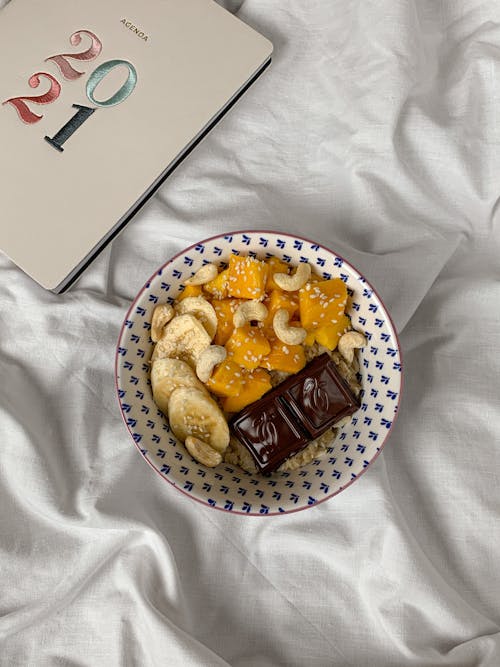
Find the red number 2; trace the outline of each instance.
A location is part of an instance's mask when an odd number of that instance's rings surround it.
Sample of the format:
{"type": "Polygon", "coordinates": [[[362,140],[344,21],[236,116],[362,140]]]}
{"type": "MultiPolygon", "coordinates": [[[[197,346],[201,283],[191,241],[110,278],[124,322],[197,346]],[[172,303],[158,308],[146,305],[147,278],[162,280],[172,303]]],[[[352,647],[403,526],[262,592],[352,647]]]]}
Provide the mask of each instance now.
{"type": "Polygon", "coordinates": [[[37,88],[40,84],[40,78],[44,77],[50,80],[50,89],[46,93],[35,96],[24,96],[14,97],[4,101],[2,104],[12,104],[16,109],[22,121],[28,124],[36,123],[44,116],[38,115],[31,111],[26,103],[28,100],[37,104],[49,104],[59,97],[61,86],[53,76],[47,73],[40,72],[34,74],[29,78],[28,83],[31,88],[37,88]]]}
{"type": "Polygon", "coordinates": [[[87,61],[96,58],[100,53],[102,49],[102,44],[98,37],[93,33],[87,30],[79,30],[70,35],[70,42],[72,46],[78,46],[82,40],[82,35],[88,35],[91,39],[91,46],[83,52],[70,54],[69,53],[56,55],[46,58],[46,61],[53,61],[58,67],[64,78],[68,80],[75,80],[85,73],[77,70],[68,62],[68,58],[76,60],[87,61]]]}

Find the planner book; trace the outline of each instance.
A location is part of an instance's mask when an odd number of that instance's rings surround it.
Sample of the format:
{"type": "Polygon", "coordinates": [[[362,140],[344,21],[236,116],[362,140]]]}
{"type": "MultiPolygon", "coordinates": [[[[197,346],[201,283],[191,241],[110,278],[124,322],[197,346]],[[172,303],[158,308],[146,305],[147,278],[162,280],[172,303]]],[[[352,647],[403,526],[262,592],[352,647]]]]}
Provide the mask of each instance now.
{"type": "Polygon", "coordinates": [[[109,241],[120,232],[166,177],[269,64],[273,47],[266,38],[211,0],[84,0],[12,0],[0,13],[0,174],[2,213],[0,220],[0,249],[43,287],[59,293],[69,287],[109,241]]]}

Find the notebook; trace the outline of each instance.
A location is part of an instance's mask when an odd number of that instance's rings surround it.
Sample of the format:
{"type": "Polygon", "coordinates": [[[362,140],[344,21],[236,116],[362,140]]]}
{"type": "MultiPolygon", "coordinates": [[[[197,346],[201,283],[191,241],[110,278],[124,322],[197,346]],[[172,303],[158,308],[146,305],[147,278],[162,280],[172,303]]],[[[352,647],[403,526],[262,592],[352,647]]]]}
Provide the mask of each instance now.
{"type": "Polygon", "coordinates": [[[270,63],[272,43],[211,0],[12,0],[0,13],[0,182],[2,206],[0,221],[0,249],[41,285],[58,293],[68,288],[108,242],[115,237],[173,169],[270,63]]]}

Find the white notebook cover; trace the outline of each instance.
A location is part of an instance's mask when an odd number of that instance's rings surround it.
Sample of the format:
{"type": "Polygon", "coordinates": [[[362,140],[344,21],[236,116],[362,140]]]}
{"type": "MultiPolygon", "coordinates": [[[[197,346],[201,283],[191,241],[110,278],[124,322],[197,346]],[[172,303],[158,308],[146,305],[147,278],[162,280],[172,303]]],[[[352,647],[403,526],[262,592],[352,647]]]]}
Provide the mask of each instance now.
{"type": "Polygon", "coordinates": [[[272,46],[269,41],[211,0],[49,0],[12,0],[0,14],[0,181],[2,185],[2,215],[0,219],[0,249],[43,286],[58,292],[66,288],[106,244],[118,232],[185,154],[270,61],[272,46]]]}

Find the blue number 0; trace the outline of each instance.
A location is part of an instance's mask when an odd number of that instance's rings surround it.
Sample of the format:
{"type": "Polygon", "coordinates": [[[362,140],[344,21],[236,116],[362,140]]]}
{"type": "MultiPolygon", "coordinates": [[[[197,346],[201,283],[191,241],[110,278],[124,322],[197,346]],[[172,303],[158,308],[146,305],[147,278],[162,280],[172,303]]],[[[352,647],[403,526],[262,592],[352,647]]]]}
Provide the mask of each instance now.
{"type": "Polygon", "coordinates": [[[115,59],[104,62],[91,73],[86,86],[86,93],[89,100],[93,103],[100,107],[108,107],[116,105],[124,101],[133,91],[137,82],[137,73],[135,68],[130,62],[123,60],[115,59]],[[98,101],[94,96],[95,89],[105,76],[112,70],[121,65],[128,67],[128,76],[126,81],[116,93],[106,100],[102,101],[98,101]]]}

